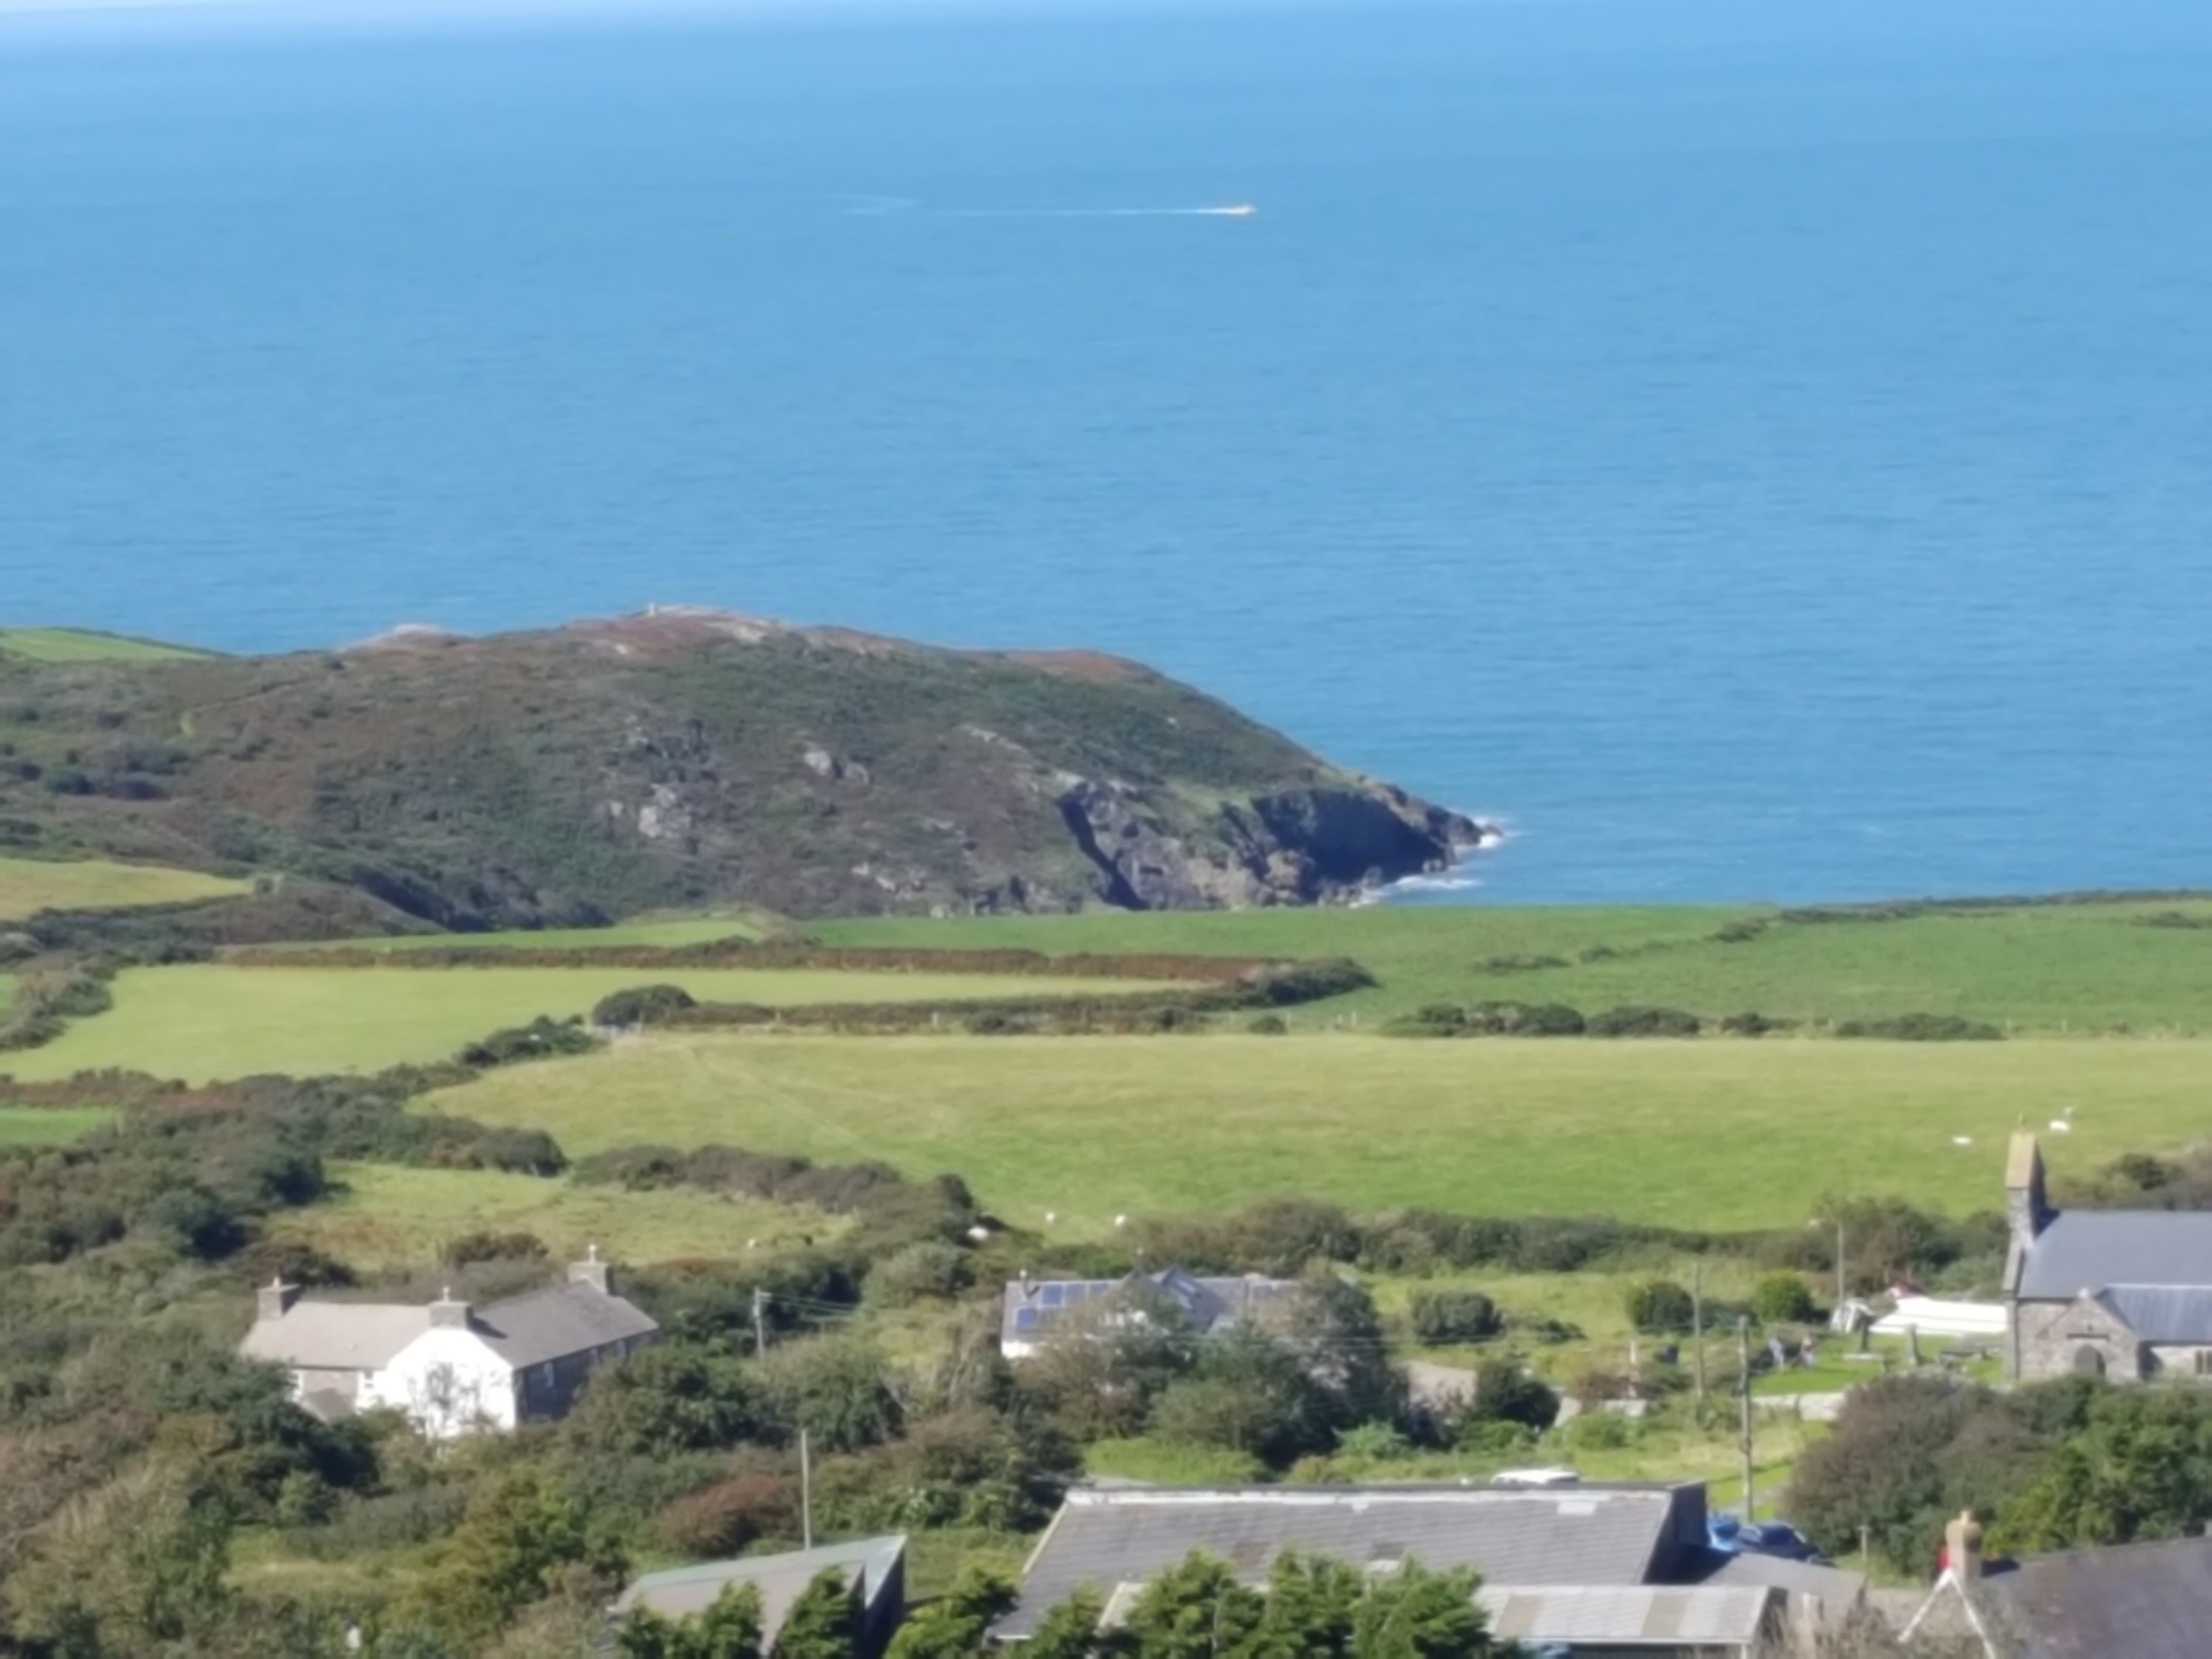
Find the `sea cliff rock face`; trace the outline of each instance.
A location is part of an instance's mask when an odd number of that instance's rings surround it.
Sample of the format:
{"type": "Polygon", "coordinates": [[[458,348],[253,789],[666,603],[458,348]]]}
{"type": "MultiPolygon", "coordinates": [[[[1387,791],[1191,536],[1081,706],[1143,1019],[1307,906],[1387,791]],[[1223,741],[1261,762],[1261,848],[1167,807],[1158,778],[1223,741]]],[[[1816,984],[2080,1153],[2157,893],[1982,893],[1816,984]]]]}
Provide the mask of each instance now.
{"type": "Polygon", "coordinates": [[[1481,825],[1331,764],[1216,701],[1129,661],[1092,654],[972,653],[684,610],[480,640],[407,629],[345,652],[163,664],[33,665],[0,659],[0,820],[13,843],[313,876],[450,928],[592,920],[664,906],[738,900],[792,914],[1216,908],[1325,902],[1446,863],[1480,842],[1481,825]]]}

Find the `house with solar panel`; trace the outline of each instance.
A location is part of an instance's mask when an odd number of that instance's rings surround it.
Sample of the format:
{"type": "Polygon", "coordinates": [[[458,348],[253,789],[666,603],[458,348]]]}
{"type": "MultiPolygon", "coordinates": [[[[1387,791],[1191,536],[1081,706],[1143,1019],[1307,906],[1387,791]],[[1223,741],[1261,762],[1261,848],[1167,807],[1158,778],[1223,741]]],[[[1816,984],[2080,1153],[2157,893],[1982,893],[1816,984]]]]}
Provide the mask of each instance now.
{"type": "Polygon", "coordinates": [[[2005,1284],[2009,1328],[2007,1345],[2008,1374],[2021,1381],[2081,1375],[2135,1382],[2167,1375],[2212,1379],[2212,1212],[2051,1211],[2046,1200],[2045,1165],[2033,1134],[2014,1135],[2007,1167],[2007,1212],[2009,1236],[2005,1284]]]}
{"type": "Polygon", "coordinates": [[[1285,1311],[1300,1288],[1297,1281],[1261,1277],[1197,1277],[1172,1266],[1156,1273],[1134,1273],[1121,1279],[1091,1280],[1034,1279],[1025,1275],[1005,1286],[1000,1349],[1009,1361],[1030,1357],[1058,1330],[1090,1322],[1170,1322],[1201,1337],[1246,1322],[1262,1323],[1285,1311]]]}

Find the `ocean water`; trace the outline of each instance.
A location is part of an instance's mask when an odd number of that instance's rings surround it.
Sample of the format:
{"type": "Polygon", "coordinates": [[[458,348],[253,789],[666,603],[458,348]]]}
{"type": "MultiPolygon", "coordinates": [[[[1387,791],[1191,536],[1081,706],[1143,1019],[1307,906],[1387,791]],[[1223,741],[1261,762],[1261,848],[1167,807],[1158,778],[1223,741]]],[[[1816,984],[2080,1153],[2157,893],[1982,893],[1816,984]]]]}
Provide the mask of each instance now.
{"type": "Polygon", "coordinates": [[[1131,653],[1200,684],[1334,757],[1510,826],[1446,896],[1477,901],[1819,898],[2212,882],[2212,6],[2186,2],[1598,0],[1079,9],[1037,3],[1008,15],[712,12],[361,17],[301,7],[0,16],[0,612],[258,650],[351,640],[409,620],[481,631],[683,601],[977,645],[1085,645],[1131,653]]]}

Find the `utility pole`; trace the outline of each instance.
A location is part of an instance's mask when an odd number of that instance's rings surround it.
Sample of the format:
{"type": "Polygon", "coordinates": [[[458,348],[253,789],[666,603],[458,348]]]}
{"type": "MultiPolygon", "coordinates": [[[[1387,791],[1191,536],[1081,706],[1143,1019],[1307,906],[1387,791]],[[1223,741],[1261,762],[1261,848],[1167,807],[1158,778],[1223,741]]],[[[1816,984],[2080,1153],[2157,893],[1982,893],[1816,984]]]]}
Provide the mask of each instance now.
{"type": "Polygon", "coordinates": [[[810,1437],[807,1431],[802,1427],[799,1445],[802,1480],[802,1507],[803,1547],[809,1551],[813,1547],[813,1534],[811,1513],[811,1457],[810,1437]]]}
{"type": "Polygon", "coordinates": [[[1702,1427],[1707,1405],[1707,1382],[1703,1320],[1702,1293],[1703,1261],[1701,1255],[1693,1263],[1692,1288],[1694,1379],[1697,1414],[1702,1427]]]}
{"type": "Polygon", "coordinates": [[[756,1342],[756,1357],[764,1356],[766,1348],[765,1316],[767,1294],[763,1287],[756,1286],[752,1292],[751,1304],[751,1317],[756,1342]]]}
{"type": "Polygon", "coordinates": [[[1743,1518],[1747,1524],[1754,1518],[1753,1420],[1747,1318],[1738,1317],[1741,1405],[1740,1426],[1741,1439],[1743,1518]]]}
{"type": "Polygon", "coordinates": [[[1844,1307],[1847,1297],[1845,1229],[1844,1221],[1839,1218],[1837,1222],[1836,1264],[1836,1307],[1839,1311],[1844,1307]]]}

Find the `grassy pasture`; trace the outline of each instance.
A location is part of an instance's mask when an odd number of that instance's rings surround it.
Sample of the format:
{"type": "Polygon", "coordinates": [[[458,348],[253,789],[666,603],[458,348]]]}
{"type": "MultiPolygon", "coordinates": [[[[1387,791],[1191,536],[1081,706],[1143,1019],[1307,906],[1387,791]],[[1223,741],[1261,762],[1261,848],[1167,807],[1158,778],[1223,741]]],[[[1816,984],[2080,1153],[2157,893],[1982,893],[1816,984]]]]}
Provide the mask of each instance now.
{"type": "Polygon", "coordinates": [[[2024,906],[1885,921],[1781,924],[1740,943],[1710,937],[1726,922],[1771,914],[1751,908],[1456,907],[961,919],[871,919],[820,923],[813,930],[832,942],[954,946],[1021,945],[1058,952],[1093,950],[1353,956],[1377,975],[1378,988],[1291,1013],[1293,1025],[1324,1027],[1357,1018],[1364,1024],[1428,1004],[1500,1000],[1565,1002],[1589,1012],[1633,1003],[1680,1007],[1712,1018],[1747,1010],[1812,1022],[1918,1013],[1958,1014],[2024,1030],[2212,1033],[2212,901],[2148,901],[2024,906]],[[1502,973],[1477,970],[1492,958],[1559,957],[1568,966],[1502,973]],[[2206,923],[2201,927],[2144,926],[2145,915],[2174,910],[2206,923]],[[1605,960],[1577,960],[1596,948],[1622,953],[1605,960]]]}
{"type": "Polygon", "coordinates": [[[50,1146],[67,1144],[104,1125],[112,1115],[104,1109],[15,1107],[0,1107],[0,1150],[31,1146],[50,1146]]]}
{"type": "Polygon", "coordinates": [[[482,950],[485,951],[635,947],[670,948],[733,939],[757,939],[763,930],[750,921],[735,918],[686,918],[670,920],[630,921],[604,927],[512,931],[465,934],[444,933],[388,936],[330,943],[313,942],[301,945],[306,949],[347,948],[390,952],[442,949],[482,950]]]}
{"type": "Polygon", "coordinates": [[[167,903],[234,896],[250,891],[250,883],[164,866],[127,865],[100,860],[52,860],[0,857],[0,921],[21,918],[46,909],[118,908],[167,903]]]}
{"type": "Polygon", "coordinates": [[[76,629],[40,627],[0,627],[0,652],[45,663],[70,663],[103,661],[154,661],[205,658],[218,654],[203,649],[130,636],[76,629]]]}
{"type": "Polygon", "coordinates": [[[2202,1135],[2212,1096],[2212,1043],[2039,1040],[1947,1045],[1828,1042],[1419,1042],[1366,1036],[870,1037],[673,1034],[641,1039],[602,1054],[519,1068],[430,1098],[434,1109],[550,1130],[574,1155],[628,1141],[732,1144],[836,1161],[883,1158],[913,1176],[958,1171],[986,1201],[1033,1225],[1053,1210],[1062,1232],[1097,1234],[1119,1213],[1205,1211],[1273,1194],[1302,1194],[1372,1210],[1413,1205],[1486,1213],[1608,1213],[1631,1219],[1728,1228],[1802,1221],[1825,1194],[1894,1194],[1962,1212],[1997,1205],[2004,1138],[2020,1118],[2038,1126],[2077,1107],[2076,1133],[2051,1145],[2058,1170],[2086,1170],[2124,1151],[2178,1147],[2202,1135]]]}
{"type": "Polygon", "coordinates": [[[343,1189],[332,1200],[282,1215],[274,1230],[278,1237],[307,1242],[360,1268],[422,1267],[438,1259],[446,1243],[473,1231],[528,1231],[541,1239],[557,1259],[576,1258],[591,1243],[617,1262],[652,1263],[691,1256],[743,1259],[753,1240],[763,1252],[795,1248],[807,1237],[818,1240],[835,1235],[843,1224],[812,1210],[685,1190],[640,1193],[495,1171],[428,1170],[374,1164],[343,1164],[331,1170],[343,1189]]]}
{"type": "Polygon", "coordinates": [[[680,983],[702,1000],[781,1006],[834,1002],[966,1000],[1053,992],[1157,990],[1157,982],[1036,979],[1004,976],[811,970],[555,969],[501,967],[332,969],[233,966],[216,963],[127,969],[116,977],[112,1011],[76,1022],[52,1044],[0,1058],[0,1071],[33,1080],[66,1077],[80,1070],[114,1067],[198,1082],[273,1072],[301,1075],[380,1069],[395,1063],[444,1059],[476,1037],[544,1015],[580,1014],[612,991],[658,981],[680,983]]]}

